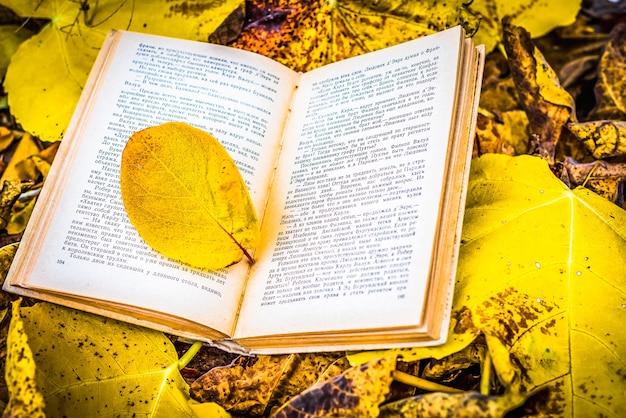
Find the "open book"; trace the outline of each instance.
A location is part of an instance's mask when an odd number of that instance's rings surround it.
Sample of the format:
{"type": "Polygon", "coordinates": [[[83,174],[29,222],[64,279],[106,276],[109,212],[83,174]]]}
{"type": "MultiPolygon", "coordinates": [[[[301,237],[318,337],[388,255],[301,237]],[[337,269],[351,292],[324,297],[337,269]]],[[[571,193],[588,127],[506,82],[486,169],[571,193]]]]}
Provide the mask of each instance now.
{"type": "Polygon", "coordinates": [[[3,289],[210,343],[227,350],[250,353],[277,353],[443,344],[447,336],[465,194],[484,53],[457,27],[439,33],[300,74],[261,55],[223,46],[120,31],[111,31],[101,50],[28,225],[3,289]],[[213,134],[231,154],[246,182],[261,223],[261,243],[253,252],[256,264],[243,261],[220,271],[201,271],[163,257],[146,245],[129,222],[119,192],[120,154],[132,132],[168,121],[183,121],[213,134]]]}

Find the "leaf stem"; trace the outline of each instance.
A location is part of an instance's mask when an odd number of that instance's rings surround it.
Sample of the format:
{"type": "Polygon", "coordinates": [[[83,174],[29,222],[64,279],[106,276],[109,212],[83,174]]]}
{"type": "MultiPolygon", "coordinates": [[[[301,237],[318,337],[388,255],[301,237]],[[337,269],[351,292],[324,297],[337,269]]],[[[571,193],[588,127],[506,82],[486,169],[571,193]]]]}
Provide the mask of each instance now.
{"type": "Polygon", "coordinates": [[[480,391],[481,394],[486,396],[489,395],[491,375],[492,365],[492,358],[487,349],[481,368],[480,391]]]}
{"type": "Polygon", "coordinates": [[[181,371],[193,358],[199,351],[204,344],[200,341],[195,341],[191,346],[180,358],[178,362],[178,367],[181,371]]]}
{"type": "Polygon", "coordinates": [[[465,393],[462,390],[443,385],[424,379],[418,377],[401,371],[396,370],[392,372],[393,379],[399,382],[422,389],[428,391],[435,392],[458,393],[465,393]]]}

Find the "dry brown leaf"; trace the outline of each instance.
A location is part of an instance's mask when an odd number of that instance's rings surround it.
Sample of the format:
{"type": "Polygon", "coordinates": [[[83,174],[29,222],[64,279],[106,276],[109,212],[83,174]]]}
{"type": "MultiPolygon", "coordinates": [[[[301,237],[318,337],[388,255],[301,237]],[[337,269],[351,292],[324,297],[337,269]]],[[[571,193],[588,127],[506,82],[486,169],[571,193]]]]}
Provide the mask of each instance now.
{"type": "Polygon", "coordinates": [[[584,145],[592,154],[594,158],[599,159],[626,155],[626,122],[606,120],[596,121],[580,123],[571,123],[566,126],[584,145]]]}
{"type": "Polygon", "coordinates": [[[427,35],[460,24],[471,34],[478,28],[479,18],[468,10],[463,0],[451,0],[444,2],[433,0],[425,0],[418,2],[404,2],[396,0],[369,0],[365,1],[345,0],[340,2],[323,0],[302,1],[296,0],[284,0],[270,3],[257,1],[249,2],[250,20],[233,46],[262,54],[282,63],[295,70],[305,72],[323,65],[427,35]]]}
{"type": "Polygon", "coordinates": [[[191,384],[190,391],[192,398],[202,402],[213,402],[217,403],[232,413],[250,416],[260,416],[264,413],[275,390],[284,374],[292,365],[295,355],[265,356],[261,355],[256,357],[241,357],[229,366],[212,369],[191,384]]]}
{"type": "Polygon", "coordinates": [[[622,23],[615,26],[611,32],[610,39],[602,56],[598,69],[598,80],[595,87],[596,101],[596,106],[589,115],[589,120],[609,120],[613,119],[626,120],[626,24],[622,23]]]}
{"type": "Polygon", "coordinates": [[[624,207],[625,198],[626,176],[626,164],[622,163],[612,164],[605,161],[598,161],[587,163],[579,163],[570,158],[566,158],[563,163],[563,170],[560,178],[570,187],[574,188],[578,186],[583,186],[602,196],[620,206],[624,207]]]}
{"type": "Polygon", "coordinates": [[[504,46],[508,56],[509,64],[521,103],[527,114],[530,126],[530,133],[538,138],[536,152],[553,166],[556,152],[556,146],[564,126],[568,121],[575,121],[575,106],[572,97],[560,85],[557,77],[541,53],[534,45],[528,32],[521,27],[510,24],[509,20],[505,19],[503,23],[504,37],[504,46]]]}
{"type": "Polygon", "coordinates": [[[286,404],[273,415],[273,418],[306,417],[377,417],[379,413],[379,404],[383,402],[393,379],[392,373],[395,369],[396,356],[386,356],[349,369],[327,381],[318,384],[310,388],[286,404]]]}

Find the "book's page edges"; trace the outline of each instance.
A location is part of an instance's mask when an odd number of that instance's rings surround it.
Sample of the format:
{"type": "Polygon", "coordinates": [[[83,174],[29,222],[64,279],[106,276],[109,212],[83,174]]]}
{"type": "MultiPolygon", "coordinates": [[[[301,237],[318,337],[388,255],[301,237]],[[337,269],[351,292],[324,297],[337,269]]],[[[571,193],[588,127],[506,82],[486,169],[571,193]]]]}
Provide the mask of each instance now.
{"type": "Polygon", "coordinates": [[[469,38],[465,42],[465,52],[461,84],[459,90],[458,107],[464,111],[459,114],[454,127],[454,145],[448,170],[448,181],[444,193],[440,234],[434,250],[434,275],[440,281],[434,281],[429,291],[432,299],[439,302],[428,306],[427,318],[430,325],[428,330],[434,344],[443,344],[447,340],[451,316],[453,296],[461,237],[468,180],[473,148],[476,120],[481,89],[484,61],[484,46],[474,46],[469,38]]]}
{"type": "MultiPolygon", "coordinates": [[[[458,28],[451,28],[449,34],[455,33],[453,37],[457,40],[454,41],[454,45],[455,49],[458,48],[460,53],[460,50],[464,49],[461,45],[463,44],[463,40],[462,31],[460,27],[456,27],[458,28]],[[452,31],[456,30],[456,32],[452,31]]],[[[401,319],[407,323],[407,326],[411,321],[411,325],[415,325],[415,323],[420,321],[415,319],[421,314],[419,313],[423,312],[422,308],[420,307],[418,312],[411,318],[409,316],[401,319]]],[[[248,333],[249,331],[250,330],[237,329],[237,332],[234,334],[238,337],[244,338],[252,338],[252,335],[248,333]]],[[[428,43],[420,44],[421,47],[423,45],[424,49],[426,46],[433,47],[441,45],[439,42],[434,40],[434,37],[433,40],[430,44],[428,43]]],[[[454,97],[450,97],[449,101],[451,102],[447,102],[448,99],[446,97],[446,112],[447,112],[449,108],[451,112],[452,110],[452,105],[454,101],[454,97]],[[448,103],[450,103],[449,106],[448,108],[448,103]]],[[[446,132],[441,135],[445,137],[446,145],[449,137],[449,129],[446,124],[446,129],[445,127],[446,132]]],[[[249,311],[251,319],[253,316],[257,319],[257,311],[254,309],[250,309],[249,311]]],[[[454,62],[459,62],[461,58],[460,59],[459,55],[455,55],[454,60],[454,62]]],[[[451,40],[452,36],[451,36],[446,38],[446,40],[451,43],[449,44],[444,44],[447,46],[452,44],[451,40]]],[[[454,85],[450,85],[451,83],[447,85],[446,84],[446,89],[454,89],[454,85]]],[[[327,68],[328,70],[335,64],[342,64],[341,62],[339,63],[330,64],[327,68]]],[[[374,60],[372,65],[375,69],[376,65],[375,63],[379,62],[374,60]]],[[[314,70],[306,74],[309,75],[319,70],[314,70]]],[[[336,329],[340,326],[337,324],[335,324],[334,328],[336,329]]],[[[437,190],[437,195],[439,195],[441,191],[437,190]]],[[[260,267],[260,263],[257,263],[256,267],[260,267]]],[[[238,322],[242,323],[245,321],[241,320],[238,322]]],[[[416,46],[417,47],[415,47],[418,51],[420,48],[416,46]]],[[[449,69],[451,67],[444,67],[446,66],[442,67],[445,68],[449,69]]],[[[336,75],[333,77],[340,78],[338,77],[340,76],[336,75]]],[[[268,253],[270,250],[265,249],[268,253]]],[[[263,294],[262,290],[259,294],[263,294]]],[[[290,313],[287,317],[291,317],[290,313]]],[[[379,60],[384,62],[384,59],[379,60]]],[[[434,212],[439,209],[436,209],[432,212],[434,212]]],[[[384,56],[388,59],[390,57],[384,56]]],[[[264,320],[263,320],[262,322],[268,322],[264,320]]],[[[462,70],[459,67],[458,70],[462,70]]],[[[427,262],[424,264],[428,264],[428,260],[427,262]]],[[[377,320],[377,322],[382,322],[378,320],[377,320]]],[[[356,58],[360,58],[362,57],[358,57],[356,58]]],[[[455,72],[455,76],[456,78],[456,74],[455,72]]],[[[306,308],[304,311],[306,312],[306,308]]],[[[282,211],[278,211],[281,212],[282,214],[282,211]]],[[[357,69],[359,68],[354,68],[357,69]]],[[[444,171],[446,170],[441,170],[444,171]]],[[[245,301],[244,304],[246,303],[245,301]]],[[[253,322],[255,321],[250,321],[253,322]]],[[[389,326],[389,321],[388,324],[389,326]]],[[[259,334],[254,334],[257,335],[259,334]]]]}

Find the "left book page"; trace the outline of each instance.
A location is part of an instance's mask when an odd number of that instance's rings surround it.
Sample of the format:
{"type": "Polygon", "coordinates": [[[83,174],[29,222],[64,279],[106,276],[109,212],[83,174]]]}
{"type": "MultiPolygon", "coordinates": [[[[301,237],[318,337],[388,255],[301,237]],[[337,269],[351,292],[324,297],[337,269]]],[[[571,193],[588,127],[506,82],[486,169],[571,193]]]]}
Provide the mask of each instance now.
{"type": "Polygon", "coordinates": [[[119,168],[123,147],[134,131],[169,121],[183,121],[210,133],[223,144],[237,164],[248,187],[259,216],[265,204],[281,135],[298,74],[263,56],[217,45],[118,31],[110,34],[104,44],[23,238],[4,289],[89,310],[70,301],[87,299],[93,302],[91,311],[98,312],[99,301],[138,307],[144,318],[151,312],[168,314],[204,325],[228,335],[232,330],[248,266],[244,261],[221,271],[199,271],[171,261],[155,252],[144,243],[128,220],[119,192],[119,168]],[[49,291],[47,298],[36,290],[49,291]],[[63,302],[54,296],[64,295],[63,302]]]}

